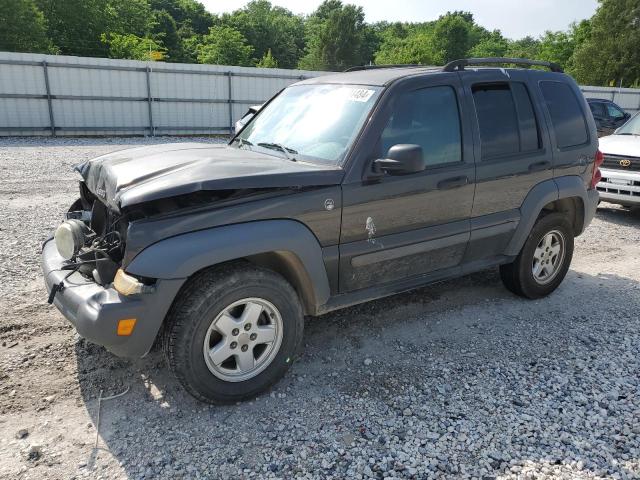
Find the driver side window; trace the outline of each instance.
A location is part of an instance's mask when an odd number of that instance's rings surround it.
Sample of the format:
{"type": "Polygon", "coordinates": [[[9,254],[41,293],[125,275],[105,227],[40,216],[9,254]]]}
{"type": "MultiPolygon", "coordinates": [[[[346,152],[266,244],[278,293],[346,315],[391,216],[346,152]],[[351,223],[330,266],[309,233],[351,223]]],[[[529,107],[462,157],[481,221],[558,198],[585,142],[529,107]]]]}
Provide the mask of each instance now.
{"type": "Polygon", "coordinates": [[[462,162],[462,154],[460,118],[455,90],[449,86],[437,86],[403,93],[398,96],[394,107],[394,111],[381,135],[379,142],[382,156],[386,157],[389,150],[392,146],[399,144],[415,144],[422,147],[427,167],[462,162]]]}

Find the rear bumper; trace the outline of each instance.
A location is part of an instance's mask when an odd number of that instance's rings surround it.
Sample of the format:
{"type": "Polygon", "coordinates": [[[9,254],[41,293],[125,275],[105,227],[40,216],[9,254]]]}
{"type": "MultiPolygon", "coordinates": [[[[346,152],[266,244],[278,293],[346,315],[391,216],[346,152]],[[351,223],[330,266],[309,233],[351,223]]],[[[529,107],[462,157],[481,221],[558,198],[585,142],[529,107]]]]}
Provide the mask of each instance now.
{"type": "Polygon", "coordinates": [[[598,191],[594,189],[590,190],[587,190],[585,209],[585,214],[583,228],[583,232],[590,224],[595,216],[597,209],[598,204],[600,200],[600,196],[598,191]]]}
{"type": "Polygon", "coordinates": [[[601,200],[611,203],[619,204],[629,206],[640,206],[640,172],[629,172],[605,169],[601,169],[602,175],[602,181],[598,183],[597,190],[599,191],[601,200]]]}
{"type": "Polygon", "coordinates": [[[63,283],[63,287],[55,296],[53,303],[58,309],[74,326],[80,335],[93,343],[103,346],[116,355],[129,358],[139,358],[150,350],[166,314],[185,279],[157,280],[154,292],[130,297],[122,296],[112,288],[106,288],[86,279],[80,273],[75,273],[65,279],[70,271],[61,269],[65,263],[64,259],[58,254],[55,242],[52,238],[44,243],[42,253],[42,266],[47,292],[51,292],[53,285],[63,283]],[[117,336],[118,320],[131,318],[138,320],[131,336],[117,336]]]}

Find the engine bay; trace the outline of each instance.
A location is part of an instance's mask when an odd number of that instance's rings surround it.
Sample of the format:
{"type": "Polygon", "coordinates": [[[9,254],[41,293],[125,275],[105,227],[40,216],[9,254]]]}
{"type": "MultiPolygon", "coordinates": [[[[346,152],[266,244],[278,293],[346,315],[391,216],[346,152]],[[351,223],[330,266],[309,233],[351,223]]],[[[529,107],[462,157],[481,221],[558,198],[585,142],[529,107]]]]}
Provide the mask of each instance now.
{"type": "Polygon", "coordinates": [[[62,224],[57,228],[54,236],[59,254],[68,262],[67,268],[77,272],[103,286],[112,283],[123,258],[127,225],[126,216],[110,210],[103,202],[89,191],[84,182],[80,182],[80,197],[69,209],[62,224]]]}

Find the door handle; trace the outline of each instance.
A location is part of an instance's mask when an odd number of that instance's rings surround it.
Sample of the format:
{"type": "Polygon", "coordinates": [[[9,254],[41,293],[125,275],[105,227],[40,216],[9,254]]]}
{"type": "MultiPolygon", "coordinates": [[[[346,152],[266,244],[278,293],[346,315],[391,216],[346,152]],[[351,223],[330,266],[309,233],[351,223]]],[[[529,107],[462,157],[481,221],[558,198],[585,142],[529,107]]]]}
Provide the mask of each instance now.
{"type": "Polygon", "coordinates": [[[528,170],[531,172],[543,171],[551,167],[551,162],[547,161],[542,161],[540,162],[536,162],[529,165],[528,170]]]}
{"type": "Polygon", "coordinates": [[[445,190],[464,186],[468,184],[469,180],[467,176],[458,176],[460,177],[455,177],[447,179],[440,181],[437,185],[438,190],[445,190]]]}

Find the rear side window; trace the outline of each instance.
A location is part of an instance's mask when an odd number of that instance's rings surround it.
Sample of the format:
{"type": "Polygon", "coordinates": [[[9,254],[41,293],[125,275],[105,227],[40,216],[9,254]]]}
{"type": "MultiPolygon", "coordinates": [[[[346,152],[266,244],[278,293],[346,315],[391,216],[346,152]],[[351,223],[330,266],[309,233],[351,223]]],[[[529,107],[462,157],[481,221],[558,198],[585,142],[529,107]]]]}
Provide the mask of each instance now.
{"type": "Polygon", "coordinates": [[[613,104],[607,104],[607,109],[609,116],[615,119],[620,119],[624,117],[624,113],[616,106],[613,104]]]}
{"type": "Polygon", "coordinates": [[[461,162],[462,156],[460,118],[455,90],[448,86],[438,86],[407,92],[399,95],[395,104],[393,113],[381,135],[380,140],[381,153],[385,157],[391,147],[398,144],[416,144],[422,147],[427,166],[437,166],[445,164],[461,162]]]}
{"type": "Polygon", "coordinates": [[[572,88],[565,83],[548,81],[542,81],[540,85],[547,107],[549,111],[556,136],[557,142],[559,148],[566,148],[585,144],[588,140],[588,134],[586,121],[577,98],[572,88]]]}
{"type": "Polygon", "coordinates": [[[521,83],[499,83],[474,85],[472,89],[480,133],[483,159],[530,152],[540,149],[540,140],[538,126],[529,94],[525,85],[521,83]]]}

